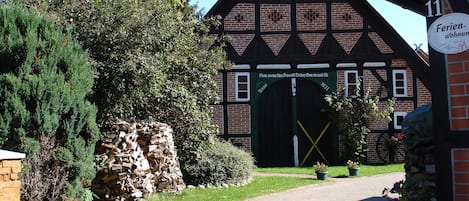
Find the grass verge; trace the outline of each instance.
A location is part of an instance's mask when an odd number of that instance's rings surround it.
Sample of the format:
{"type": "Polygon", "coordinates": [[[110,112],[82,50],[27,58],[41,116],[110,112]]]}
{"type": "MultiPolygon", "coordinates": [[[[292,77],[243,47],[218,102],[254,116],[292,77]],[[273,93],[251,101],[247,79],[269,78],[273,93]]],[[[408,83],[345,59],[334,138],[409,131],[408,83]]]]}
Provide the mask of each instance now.
{"type": "MultiPolygon", "coordinates": [[[[403,172],[404,168],[403,164],[392,164],[388,165],[360,165],[360,176],[369,176],[397,172],[403,172]]],[[[278,167],[276,168],[257,168],[255,172],[265,172],[278,173],[301,174],[305,174],[314,175],[314,169],[311,167],[303,167],[299,168],[289,167],[278,167]]],[[[328,168],[329,175],[328,173],[329,177],[344,177],[348,176],[348,170],[346,166],[332,166],[328,168]]]]}
{"type": "MultiPolygon", "coordinates": [[[[319,181],[314,179],[306,178],[271,176],[255,176],[253,182],[245,186],[239,187],[222,188],[202,189],[185,189],[180,195],[176,195],[169,193],[161,193],[150,196],[147,200],[150,201],[212,201],[239,201],[258,196],[282,191],[293,188],[327,181],[319,181]]],[[[360,176],[369,176],[397,172],[403,172],[404,170],[403,164],[393,164],[389,165],[360,165],[360,176]]],[[[298,168],[286,167],[280,168],[257,168],[256,172],[286,173],[293,174],[306,174],[313,175],[315,170],[311,167],[298,168]]],[[[345,166],[331,166],[329,169],[329,177],[348,177],[348,171],[345,166]]]]}
{"type": "Polygon", "coordinates": [[[268,194],[306,185],[318,183],[323,181],[314,180],[307,178],[284,177],[272,176],[255,176],[253,181],[249,184],[241,187],[221,188],[207,189],[185,189],[180,195],[176,195],[168,193],[156,194],[148,198],[148,201],[195,201],[193,200],[202,201],[238,201],[262,195],[268,194]]]}

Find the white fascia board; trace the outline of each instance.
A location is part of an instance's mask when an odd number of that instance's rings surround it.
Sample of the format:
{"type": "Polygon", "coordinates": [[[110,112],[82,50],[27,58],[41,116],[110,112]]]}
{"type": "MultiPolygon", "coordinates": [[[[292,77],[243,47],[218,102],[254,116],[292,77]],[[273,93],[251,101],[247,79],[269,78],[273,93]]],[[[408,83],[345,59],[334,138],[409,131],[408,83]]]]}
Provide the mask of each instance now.
{"type": "Polygon", "coordinates": [[[289,64],[259,64],[258,66],[257,64],[257,69],[291,69],[291,65],[289,64]]]}
{"type": "Polygon", "coordinates": [[[339,63],[335,66],[338,68],[348,68],[357,67],[357,63],[339,63]]]}
{"type": "Polygon", "coordinates": [[[297,67],[299,69],[308,69],[323,68],[330,68],[330,64],[326,63],[318,63],[316,64],[298,64],[297,67]]]}

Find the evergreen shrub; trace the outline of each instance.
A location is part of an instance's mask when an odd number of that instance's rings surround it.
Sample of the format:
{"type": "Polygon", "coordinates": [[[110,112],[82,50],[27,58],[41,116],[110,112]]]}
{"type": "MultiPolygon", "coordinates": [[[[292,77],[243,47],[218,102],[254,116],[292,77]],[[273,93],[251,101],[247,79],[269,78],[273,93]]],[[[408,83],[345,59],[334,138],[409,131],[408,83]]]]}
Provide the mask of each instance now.
{"type": "Polygon", "coordinates": [[[23,7],[12,4],[0,4],[0,148],[18,151],[26,153],[25,167],[21,176],[22,184],[21,200],[92,200],[92,195],[88,187],[95,174],[94,159],[93,152],[99,133],[95,122],[97,109],[86,98],[93,85],[93,73],[87,54],[78,43],[71,39],[70,35],[58,30],[53,22],[23,7]]]}

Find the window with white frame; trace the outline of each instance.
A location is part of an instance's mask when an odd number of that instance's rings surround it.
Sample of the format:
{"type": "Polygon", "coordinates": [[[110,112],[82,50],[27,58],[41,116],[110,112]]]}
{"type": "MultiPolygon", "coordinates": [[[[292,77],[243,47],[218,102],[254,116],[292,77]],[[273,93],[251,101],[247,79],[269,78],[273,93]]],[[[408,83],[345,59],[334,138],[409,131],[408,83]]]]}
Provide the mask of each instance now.
{"type": "Polygon", "coordinates": [[[345,96],[348,97],[350,96],[351,97],[355,96],[357,88],[358,76],[358,71],[354,70],[350,71],[344,71],[344,78],[345,92],[345,96]]]}
{"type": "Polygon", "coordinates": [[[249,101],[250,97],[249,93],[250,91],[249,73],[245,72],[237,72],[239,73],[235,73],[236,84],[235,82],[236,88],[235,92],[236,94],[236,101],[249,101]]]}
{"type": "Polygon", "coordinates": [[[407,75],[406,70],[394,70],[393,73],[393,91],[394,97],[407,97],[407,75]]]}
{"type": "Polygon", "coordinates": [[[402,129],[402,123],[407,114],[407,112],[394,112],[394,116],[393,120],[394,124],[394,129],[402,129]]]}

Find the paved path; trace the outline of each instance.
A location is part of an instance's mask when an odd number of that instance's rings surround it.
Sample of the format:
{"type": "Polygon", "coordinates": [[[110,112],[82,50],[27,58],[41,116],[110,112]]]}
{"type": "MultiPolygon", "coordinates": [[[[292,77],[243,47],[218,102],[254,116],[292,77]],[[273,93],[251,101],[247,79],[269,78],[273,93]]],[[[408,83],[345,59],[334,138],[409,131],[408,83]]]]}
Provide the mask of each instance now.
{"type": "MultiPolygon", "coordinates": [[[[315,184],[301,187],[285,191],[249,199],[246,201],[387,201],[388,199],[382,197],[381,194],[385,187],[391,187],[397,181],[403,180],[405,177],[405,173],[393,173],[367,177],[349,178],[328,178],[333,181],[329,183],[315,184]]],[[[390,194],[396,198],[397,194],[390,194]]]]}

